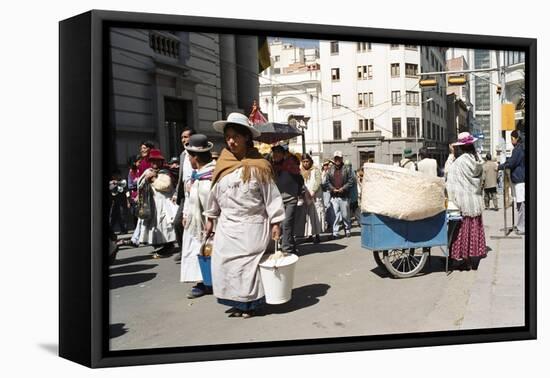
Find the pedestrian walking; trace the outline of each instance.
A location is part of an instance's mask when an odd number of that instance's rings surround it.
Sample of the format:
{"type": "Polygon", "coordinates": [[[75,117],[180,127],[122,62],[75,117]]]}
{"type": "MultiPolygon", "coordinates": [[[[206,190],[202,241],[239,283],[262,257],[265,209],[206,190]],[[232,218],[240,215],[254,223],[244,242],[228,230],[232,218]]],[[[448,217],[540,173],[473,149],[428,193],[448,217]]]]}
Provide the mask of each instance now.
{"type": "MultiPolygon", "coordinates": [[[[151,149],[154,149],[155,145],[152,141],[142,141],[140,145],[139,154],[139,159],[137,165],[137,169],[135,175],[138,181],[145,171],[151,167],[149,157],[151,149]]],[[[137,247],[140,244],[141,234],[140,234],[143,228],[143,219],[138,218],[138,220],[129,244],[137,247]]],[[[140,192],[137,189],[136,194],[140,192]]],[[[137,187],[137,180],[136,182],[136,189],[137,187]]]]}
{"type": "Polygon", "coordinates": [[[272,166],[254,147],[252,138],[260,135],[259,131],[250,125],[247,117],[239,113],[231,113],[226,120],[216,121],[213,125],[215,130],[224,134],[226,148],[222,150],[213,174],[212,185],[205,214],[208,219],[205,232],[208,237],[214,229],[214,220],[218,221],[216,225],[211,262],[213,292],[219,303],[231,307],[227,312],[233,317],[240,316],[247,318],[252,316],[265,302],[264,290],[260,279],[259,263],[271,239],[279,240],[281,232],[280,224],[284,219],[285,215],[282,197],[275,183],[272,166]]]}
{"type": "Polygon", "coordinates": [[[294,235],[296,215],[299,197],[303,194],[304,180],[300,172],[300,166],[296,157],[288,153],[288,145],[277,145],[272,148],[272,162],[275,176],[275,180],[278,190],[281,194],[285,210],[285,217],[282,229],[282,240],[281,251],[289,253],[296,253],[296,244],[294,235]]]}
{"type": "Polygon", "coordinates": [[[449,144],[449,154],[445,163],[444,168],[444,177],[446,181],[448,173],[450,166],[451,166],[455,159],[455,156],[453,144],[449,144]]]}
{"type": "Polygon", "coordinates": [[[306,210],[306,217],[305,236],[308,237],[308,241],[313,241],[315,244],[320,242],[320,235],[324,221],[324,208],[322,196],[321,181],[321,173],[319,169],[314,166],[312,158],[309,154],[305,154],[302,158],[302,162],[301,173],[304,180],[304,184],[305,188],[304,193],[304,206],[306,210]]]}
{"type": "Polygon", "coordinates": [[[327,177],[327,184],[331,194],[331,204],[334,210],[335,216],[334,222],[332,228],[332,239],[336,239],[339,235],[340,225],[341,221],[343,223],[346,237],[351,237],[350,203],[349,202],[350,190],[353,184],[353,175],[350,169],[346,168],[343,163],[343,153],[340,151],[334,151],[334,163],[329,170],[327,177]]]}
{"type": "Polygon", "coordinates": [[[486,160],[483,166],[482,186],[484,191],[484,202],[486,210],[490,208],[490,201],[493,201],[494,210],[498,210],[497,187],[497,183],[498,165],[492,158],[491,154],[486,154],[486,160]]]}
{"type": "Polygon", "coordinates": [[[324,207],[325,211],[325,221],[323,227],[324,232],[332,233],[332,226],[334,222],[335,215],[334,214],[334,210],[331,204],[331,194],[327,183],[328,175],[329,170],[331,162],[330,160],[324,160],[321,173],[321,183],[323,202],[324,207]]]}
{"type": "Polygon", "coordinates": [[[130,205],[128,197],[129,197],[126,180],[123,180],[120,171],[116,169],[113,173],[109,182],[109,188],[111,195],[111,201],[109,221],[110,225],[110,229],[114,232],[118,231],[121,234],[126,234],[128,230],[127,226],[128,214],[130,205]]]}
{"type": "Polygon", "coordinates": [[[522,236],[525,232],[525,150],[522,138],[518,130],[514,130],[511,134],[511,140],[514,147],[510,158],[498,166],[498,170],[511,169],[511,179],[513,186],[513,192],[516,204],[516,209],[518,213],[516,228],[516,233],[522,236]]]}
{"type": "Polygon", "coordinates": [[[482,164],[475,150],[474,143],[477,139],[467,132],[458,134],[458,140],[454,145],[456,158],[449,169],[446,186],[449,199],[457,206],[461,213],[462,220],[459,226],[456,238],[451,243],[451,258],[462,262],[460,269],[468,270],[472,268],[477,269],[477,263],[471,259],[478,259],[486,256],[485,236],[482,219],[483,203],[481,188],[481,182],[483,170],[482,164]]]}
{"type": "Polygon", "coordinates": [[[184,229],[181,252],[180,282],[191,282],[195,283],[187,297],[190,298],[195,298],[212,293],[212,288],[204,284],[199,264],[198,257],[200,253],[201,246],[205,239],[203,234],[206,224],[206,218],[203,214],[207,206],[207,202],[212,180],[215,163],[212,159],[210,151],[213,147],[213,143],[209,141],[205,134],[194,134],[189,139],[185,146],[191,165],[193,169],[190,181],[189,198],[184,202],[183,217],[183,223],[184,229]]]}
{"type": "Polygon", "coordinates": [[[422,147],[419,151],[419,156],[421,160],[417,162],[417,170],[422,173],[430,176],[437,177],[438,173],[437,161],[433,158],[429,158],[426,147],[422,147]]]}
{"type": "Polygon", "coordinates": [[[410,148],[406,148],[403,152],[403,158],[399,163],[399,167],[400,167],[408,169],[415,171],[417,170],[416,164],[413,159],[414,155],[411,149],[410,148]]]}
{"type": "MultiPolygon", "coordinates": [[[[183,230],[182,214],[185,200],[189,194],[189,189],[188,185],[193,169],[191,165],[189,155],[185,149],[185,145],[189,142],[190,137],[195,134],[195,130],[190,127],[185,127],[181,134],[181,142],[184,149],[179,158],[179,171],[174,194],[172,200],[177,206],[177,211],[174,220],[174,227],[176,234],[176,240],[181,251],[182,244],[183,230]]],[[[181,254],[179,251],[174,257],[175,261],[181,261],[181,254]]]]}
{"type": "Polygon", "coordinates": [[[148,196],[149,200],[150,214],[143,219],[140,235],[140,243],[152,245],[155,249],[153,253],[153,258],[158,258],[166,255],[172,252],[174,242],[176,237],[173,225],[173,220],[176,210],[171,200],[174,191],[174,187],[169,172],[164,165],[165,160],[160,150],[156,149],[150,149],[149,160],[151,166],[141,176],[138,181],[138,189],[143,196],[148,196]]]}

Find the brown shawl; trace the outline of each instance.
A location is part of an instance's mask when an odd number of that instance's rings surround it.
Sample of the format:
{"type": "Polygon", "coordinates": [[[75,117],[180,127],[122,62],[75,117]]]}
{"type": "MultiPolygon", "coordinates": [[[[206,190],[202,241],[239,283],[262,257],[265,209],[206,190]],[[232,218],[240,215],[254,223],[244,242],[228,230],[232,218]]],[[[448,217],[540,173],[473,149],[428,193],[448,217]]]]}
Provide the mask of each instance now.
{"type": "Polygon", "coordinates": [[[241,167],[243,167],[242,179],[244,183],[248,182],[252,176],[252,171],[254,171],[254,177],[261,183],[267,183],[274,180],[274,173],[271,165],[259,152],[255,147],[248,150],[245,156],[242,160],[238,160],[232,152],[226,148],[224,148],[221,153],[219,158],[217,161],[212,180],[212,186],[213,186],[226,175],[231,173],[241,167]]]}

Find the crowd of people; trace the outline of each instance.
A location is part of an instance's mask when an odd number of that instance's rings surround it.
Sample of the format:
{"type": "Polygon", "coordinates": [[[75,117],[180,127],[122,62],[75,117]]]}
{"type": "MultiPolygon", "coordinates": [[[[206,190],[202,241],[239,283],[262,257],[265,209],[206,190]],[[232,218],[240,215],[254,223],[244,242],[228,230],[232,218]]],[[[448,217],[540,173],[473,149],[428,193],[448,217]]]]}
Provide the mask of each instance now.
{"type": "MultiPolygon", "coordinates": [[[[120,172],[114,172],[109,183],[112,199],[110,222],[112,231],[126,233],[134,225],[134,231],[130,239],[119,241],[120,245],[138,246],[143,244],[153,246],[152,257],[157,258],[172,255],[180,264],[180,281],[194,284],[187,297],[194,298],[213,293],[219,303],[229,307],[227,313],[233,317],[251,317],[265,302],[258,266],[271,241],[277,240],[283,253],[298,253],[297,239],[302,237],[302,242],[321,243],[321,234],[328,234],[328,240],[351,236],[352,220],[359,222],[363,169],[353,170],[341,151],[337,151],[318,168],[309,154],[299,155],[290,152],[287,144],[275,144],[268,155],[262,155],[254,146],[253,140],[261,134],[242,113],[231,113],[226,120],[215,121],[212,128],[223,135],[225,146],[219,153],[212,151],[214,145],[206,135],[198,134],[191,128],[184,129],[181,135],[183,151],[179,157],[167,160],[152,142],[144,141],[137,156],[129,158],[128,178],[122,178],[120,172]],[[204,284],[197,257],[207,241],[211,241],[214,252],[211,257],[212,286],[204,284]]],[[[499,209],[496,198],[497,174],[499,169],[510,168],[519,214],[518,233],[524,233],[524,148],[519,134],[512,134],[514,146],[512,157],[499,166],[487,154],[485,164],[474,149],[475,138],[468,133],[461,133],[453,145],[444,170],[448,198],[460,209],[463,219],[449,249],[451,258],[462,262],[465,269],[476,266],[471,260],[485,256],[486,252],[482,215],[492,199],[494,208],[499,209]]],[[[398,166],[433,176],[438,176],[437,162],[429,157],[426,148],[419,150],[419,159],[414,159],[411,149],[406,149],[398,166]]]]}

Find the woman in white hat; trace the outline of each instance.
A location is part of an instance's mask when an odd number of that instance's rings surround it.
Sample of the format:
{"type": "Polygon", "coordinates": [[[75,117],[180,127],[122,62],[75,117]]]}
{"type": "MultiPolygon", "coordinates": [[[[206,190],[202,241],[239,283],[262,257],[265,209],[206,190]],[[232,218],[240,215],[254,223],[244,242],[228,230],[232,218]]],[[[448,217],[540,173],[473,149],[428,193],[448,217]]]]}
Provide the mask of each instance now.
{"type": "Polygon", "coordinates": [[[477,269],[477,264],[472,262],[472,257],[476,259],[486,257],[486,250],[485,237],[482,219],[483,205],[481,182],[483,170],[482,162],[475,150],[474,143],[477,139],[467,132],[458,134],[458,141],[453,144],[456,158],[449,168],[446,185],[449,199],[460,209],[463,218],[459,227],[456,238],[451,242],[451,258],[462,262],[461,268],[467,270],[472,268],[477,269]]]}
{"type": "Polygon", "coordinates": [[[214,295],[218,298],[218,302],[231,307],[230,316],[251,317],[257,309],[265,303],[264,292],[259,273],[259,262],[271,239],[279,239],[281,234],[280,225],[285,216],[282,197],[274,182],[271,164],[253,147],[253,137],[259,136],[260,132],[249,124],[248,118],[243,114],[231,113],[226,120],[218,121],[213,124],[215,130],[224,134],[226,146],[222,151],[213,174],[212,187],[205,214],[209,219],[206,226],[206,235],[213,231],[213,220],[217,219],[211,264],[214,295]]]}
{"type": "Polygon", "coordinates": [[[213,147],[213,143],[208,141],[206,135],[200,134],[193,134],[184,146],[193,169],[190,180],[190,186],[188,198],[184,203],[183,212],[183,221],[184,231],[182,240],[181,263],[181,269],[180,282],[194,282],[196,284],[188,295],[188,298],[195,298],[212,293],[212,288],[203,284],[203,279],[198,261],[198,257],[203,239],[203,232],[206,222],[206,217],[202,214],[207,205],[207,201],[211,187],[213,172],[215,165],[210,151],[213,147]]]}

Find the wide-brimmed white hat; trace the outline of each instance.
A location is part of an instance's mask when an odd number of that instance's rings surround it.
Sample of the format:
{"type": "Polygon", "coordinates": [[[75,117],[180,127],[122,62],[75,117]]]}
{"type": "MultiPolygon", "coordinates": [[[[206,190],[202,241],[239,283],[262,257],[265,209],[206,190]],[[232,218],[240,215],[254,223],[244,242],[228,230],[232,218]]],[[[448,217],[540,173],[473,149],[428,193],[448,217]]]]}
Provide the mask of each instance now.
{"type": "Polygon", "coordinates": [[[453,146],[467,145],[472,144],[479,139],[474,137],[468,132],[462,132],[460,133],[459,133],[457,138],[457,142],[453,143],[453,146]]]}
{"type": "Polygon", "coordinates": [[[247,117],[243,114],[234,112],[235,113],[230,113],[226,120],[222,120],[214,122],[213,125],[214,130],[219,131],[217,132],[223,133],[226,126],[230,124],[234,124],[244,126],[251,131],[253,137],[257,137],[261,135],[260,131],[251,125],[247,117]]]}

